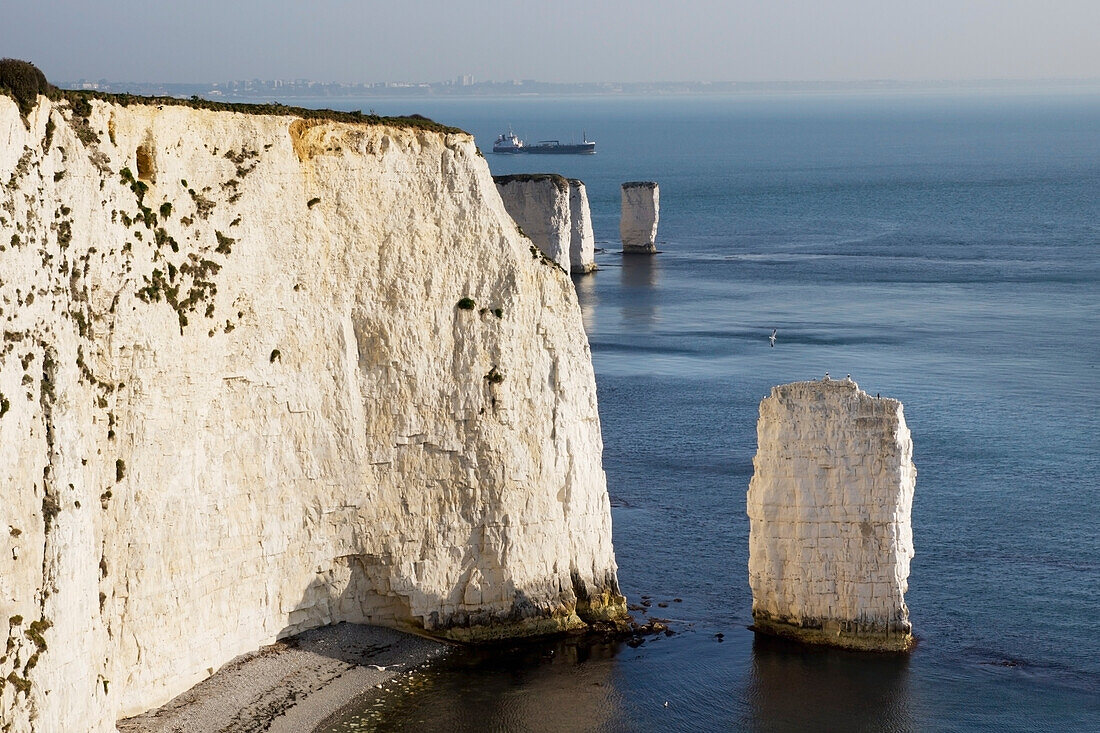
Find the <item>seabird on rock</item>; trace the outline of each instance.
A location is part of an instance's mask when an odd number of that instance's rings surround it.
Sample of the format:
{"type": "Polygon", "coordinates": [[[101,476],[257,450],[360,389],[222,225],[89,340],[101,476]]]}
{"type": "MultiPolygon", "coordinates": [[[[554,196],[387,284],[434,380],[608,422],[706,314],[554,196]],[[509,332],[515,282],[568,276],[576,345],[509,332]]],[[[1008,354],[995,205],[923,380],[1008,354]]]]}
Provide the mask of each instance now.
{"type": "Polygon", "coordinates": [[[823,380],[824,381],[828,381],[830,380],[829,373],[827,372],[826,371],[823,380]]]}
{"type": "Polygon", "coordinates": [[[777,335],[777,329],[773,329],[773,330],[769,338],[771,347],[774,347],[776,341],[777,335]]]}

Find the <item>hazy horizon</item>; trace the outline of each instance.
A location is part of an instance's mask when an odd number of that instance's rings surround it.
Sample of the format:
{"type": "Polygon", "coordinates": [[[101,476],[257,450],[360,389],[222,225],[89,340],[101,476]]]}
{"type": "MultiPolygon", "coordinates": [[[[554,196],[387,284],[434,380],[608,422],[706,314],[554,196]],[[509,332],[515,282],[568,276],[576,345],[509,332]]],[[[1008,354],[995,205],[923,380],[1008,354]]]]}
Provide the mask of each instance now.
{"type": "MultiPolygon", "coordinates": [[[[1100,73],[1093,76],[1034,78],[913,79],[875,79],[833,80],[815,79],[761,80],[718,79],[712,80],[690,79],[673,79],[661,81],[625,81],[617,79],[553,82],[542,79],[473,79],[473,83],[510,84],[514,82],[568,86],[597,85],[743,85],[754,88],[819,87],[824,89],[848,87],[859,89],[878,87],[897,88],[996,86],[1027,86],[1062,85],[1083,86],[1100,84],[1100,73]]],[[[229,82],[262,81],[307,82],[320,84],[363,85],[386,83],[420,86],[453,83],[456,77],[427,80],[389,79],[356,79],[343,81],[302,77],[255,77],[200,79],[179,81],[99,78],[83,76],[74,78],[49,77],[52,83],[79,82],[93,83],[105,81],[113,85],[215,85],[229,82]]]]}
{"type": "Polygon", "coordinates": [[[550,83],[619,82],[919,82],[1091,80],[1100,74],[1100,45],[1093,40],[1100,23],[1100,4],[1090,0],[1065,0],[1050,8],[1025,0],[931,0],[914,7],[896,7],[870,0],[835,0],[827,5],[809,0],[770,4],[692,0],[673,5],[655,0],[593,4],[570,0],[524,7],[514,3],[486,2],[472,8],[436,0],[423,0],[402,6],[346,0],[321,0],[307,7],[278,0],[229,3],[195,0],[186,4],[151,4],[125,0],[103,7],[67,0],[40,0],[5,9],[6,21],[0,29],[0,55],[31,60],[52,80],[105,79],[124,82],[195,83],[242,79],[309,79],[327,82],[436,82],[470,74],[475,81],[527,79],[550,83]]]}

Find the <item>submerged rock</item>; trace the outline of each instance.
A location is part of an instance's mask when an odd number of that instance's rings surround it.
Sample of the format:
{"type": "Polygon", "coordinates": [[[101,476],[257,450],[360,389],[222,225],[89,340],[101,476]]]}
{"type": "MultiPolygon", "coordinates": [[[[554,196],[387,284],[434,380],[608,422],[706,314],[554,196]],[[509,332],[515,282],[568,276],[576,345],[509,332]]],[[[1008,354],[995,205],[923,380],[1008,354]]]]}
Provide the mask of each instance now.
{"type": "Polygon", "coordinates": [[[910,516],[916,473],[912,460],[912,443],[900,401],[866,395],[852,380],[801,381],[777,387],[760,404],[758,447],[747,499],[750,528],[749,580],[753,595],[754,630],[817,644],[876,651],[906,651],[913,641],[905,597],[910,561],[914,554],[910,516]]]}
{"type": "Polygon", "coordinates": [[[657,182],[628,182],[622,184],[622,196],[620,232],[624,253],[656,253],[656,238],[659,216],[659,190],[657,182]]]}

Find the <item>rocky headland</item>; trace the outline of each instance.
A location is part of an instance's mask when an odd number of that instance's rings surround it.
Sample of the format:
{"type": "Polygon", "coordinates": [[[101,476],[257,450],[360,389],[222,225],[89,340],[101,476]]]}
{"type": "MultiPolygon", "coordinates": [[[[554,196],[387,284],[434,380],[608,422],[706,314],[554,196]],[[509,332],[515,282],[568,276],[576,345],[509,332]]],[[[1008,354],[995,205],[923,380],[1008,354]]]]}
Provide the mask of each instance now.
{"type": "Polygon", "coordinates": [[[0,718],[8,730],[113,730],[116,720],[162,705],[237,656],[312,628],[345,622],[379,624],[463,641],[535,635],[622,621],[627,610],[617,582],[593,371],[576,295],[567,274],[517,230],[470,135],[423,120],[53,92],[20,101],[0,94],[0,358],[0,612],[7,621],[7,650],[0,660],[0,718]]]}

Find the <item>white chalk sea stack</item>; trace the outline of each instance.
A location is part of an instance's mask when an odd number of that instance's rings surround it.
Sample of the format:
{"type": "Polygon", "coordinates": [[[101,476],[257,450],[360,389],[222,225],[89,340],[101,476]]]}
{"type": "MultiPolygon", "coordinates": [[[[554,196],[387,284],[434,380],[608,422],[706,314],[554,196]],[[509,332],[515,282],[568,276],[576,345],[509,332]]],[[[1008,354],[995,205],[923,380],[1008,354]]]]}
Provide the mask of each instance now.
{"type": "Polygon", "coordinates": [[[506,210],[523,232],[545,256],[557,263],[567,272],[571,270],[570,250],[571,232],[570,185],[565,177],[555,174],[517,174],[493,177],[506,210]]]}
{"type": "MultiPolygon", "coordinates": [[[[116,720],[160,705],[208,676],[233,657],[303,630],[342,621],[379,624],[472,640],[555,632],[626,616],[617,581],[594,376],[576,293],[567,273],[528,250],[469,134],[416,121],[386,123],[195,108],[185,105],[38,100],[25,122],[13,100],[0,94],[0,610],[8,647],[0,663],[0,723],[9,731],[113,731],[116,720]]],[[[568,245],[568,186],[558,196],[568,245]]]]}
{"type": "Polygon", "coordinates": [[[577,179],[568,179],[569,187],[570,221],[570,271],[575,274],[591,273],[597,269],[594,259],[595,244],[590,207],[585,184],[577,179]]]}
{"type": "Polygon", "coordinates": [[[758,425],[758,446],[747,501],[750,530],[749,582],[752,590],[754,627],[757,631],[798,639],[804,642],[875,651],[902,651],[912,646],[911,627],[904,595],[914,550],[910,517],[916,473],[912,460],[912,443],[900,401],[866,395],[852,380],[826,380],[777,385],[761,403],[758,425]]]}
{"type": "Polygon", "coordinates": [[[621,207],[620,234],[624,253],[656,253],[656,239],[659,216],[659,188],[656,182],[628,182],[621,185],[621,207]]]}

